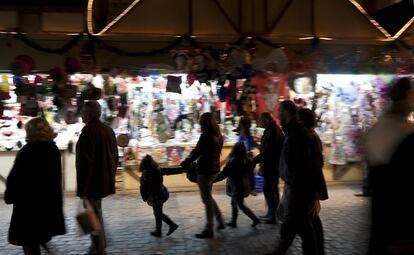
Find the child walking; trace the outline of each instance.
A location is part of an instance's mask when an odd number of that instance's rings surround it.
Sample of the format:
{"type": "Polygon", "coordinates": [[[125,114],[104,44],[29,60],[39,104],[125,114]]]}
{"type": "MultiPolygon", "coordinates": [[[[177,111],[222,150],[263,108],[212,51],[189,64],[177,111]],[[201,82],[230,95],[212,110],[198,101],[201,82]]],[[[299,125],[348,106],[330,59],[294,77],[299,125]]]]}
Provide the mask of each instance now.
{"type": "Polygon", "coordinates": [[[244,198],[249,195],[251,190],[249,182],[249,178],[251,175],[254,168],[254,165],[250,158],[248,158],[246,148],[243,143],[236,143],[233,148],[229,156],[229,160],[225,166],[222,172],[217,176],[216,181],[220,181],[227,178],[226,191],[227,195],[231,196],[232,214],[232,219],[227,225],[231,227],[237,227],[238,209],[242,210],[253,222],[251,226],[254,227],[261,222],[259,219],[244,203],[244,198]]]}
{"type": "Polygon", "coordinates": [[[167,201],[169,197],[169,193],[167,188],[163,184],[163,175],[167,175],[178,174],[183,172],[183,168],[160,168],[150,155],[146,155],[141,162],[140,167],[140,171],[142,171],[142,175],[140,179],[141,184],[140,189],[142,199],[146,202],[153,208],[153,212],[155,217],[156,227],[155,231],[151,232],[150,234],[156,237],[162,237],[162,220],[169,225],[169,231],[167,232],[167,236],[171,235],[179,226],[171,220],[167,215],[163,213],[163,204],[167,201]]]}

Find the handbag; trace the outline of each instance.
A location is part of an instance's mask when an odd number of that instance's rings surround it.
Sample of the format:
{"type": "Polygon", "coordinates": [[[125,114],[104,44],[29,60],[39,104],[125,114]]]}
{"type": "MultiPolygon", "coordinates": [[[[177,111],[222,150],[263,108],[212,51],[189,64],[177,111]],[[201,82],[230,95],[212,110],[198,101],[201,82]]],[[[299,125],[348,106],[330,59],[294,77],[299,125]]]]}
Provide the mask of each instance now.
{"type": "Polygon", "coordinates": [[[85,199],[84,199],[80,201],[79,205],[78,214],[76,215],[76,219],[80,227],[81,233],[83,235],[95,232],[97,232],[102,229],[100,228],[102,227],[98,217],[95,212],[89,200],[85,199]]]}
{"type": "Polygon", "coordinates": [[[187,170],[186,176],[189,181],[195,183],[197,183],[197,162],[193,162],[187,170]]]}

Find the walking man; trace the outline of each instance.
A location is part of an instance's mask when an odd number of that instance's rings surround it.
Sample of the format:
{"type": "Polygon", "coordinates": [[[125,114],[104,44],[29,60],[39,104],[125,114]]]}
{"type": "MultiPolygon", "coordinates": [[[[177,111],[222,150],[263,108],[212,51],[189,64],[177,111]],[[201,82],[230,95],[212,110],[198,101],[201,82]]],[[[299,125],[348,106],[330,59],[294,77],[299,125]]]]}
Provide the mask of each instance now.
{"type": "Polygon", "coordinates": [[[312,180],[316,179],[312,170],[311,146],[311,141],[307,132],[298,122],[296,116],[296,105],[291,101],[286,100],[281,103],[279,110],[279,116],[285,135],[280,161],[280,174],[285,183],[283,195],[278,210],[278,217],[282,222],[280,233],[280,242],[275,252],[270,254],[279,255],[284,255],[297,234],[302,238],[303,243],[302,247],[305,255],[313,255],[317,254],[317,249],[314,230],[312,226],[312,211],[315,201],[315,184],[312,180]]]}
{"type": "Polygon", "coordinates": [[[105,254],[106,241],[103,218],[102,217],[102,210],[101,206],[102,198],[115,193],[115,174],[118,162],[118,150],[115,135],[112,129],[104,124],[100,121],[101,109],[100,105],[95,101],[88,101],[83,105],[82,112],[82,118],[85,125],[79,138],[76,149],[77,190],[77,196],[81,198],[89,201],[93,208],[101,223],[101,230],[96,233],[91,233],[91,238],[92,244],[88,254],[105,254]]]}
{"type": "Polygon", "coordinates": [[[279,180],[279,159],[284,137],[283,133],[279,126],[277,125],[269,112],[265,112],[260,115],[259,120],[261,127],[266,129],[265,130],[261,140],[260,149],[260,154],[254,158],[254,164],[260,163],[260,170],[261,174],[264,178],[264,185],[263,190],[268,210],[266,215],[262,217],[265,223],[270,224],[276,224],[276,209],[279,203],[278,178],[279,180]]]}

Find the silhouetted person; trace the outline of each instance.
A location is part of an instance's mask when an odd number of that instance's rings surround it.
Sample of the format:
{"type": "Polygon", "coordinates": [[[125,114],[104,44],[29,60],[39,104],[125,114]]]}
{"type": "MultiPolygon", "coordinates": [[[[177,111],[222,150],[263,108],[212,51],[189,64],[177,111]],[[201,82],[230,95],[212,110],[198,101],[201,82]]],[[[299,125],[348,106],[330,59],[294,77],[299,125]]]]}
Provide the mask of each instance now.
{"type": "Polygon", "coordinates": [[[411,202],[413,200],[414,188],[413,182],[414,176],[413,154],[414,150],[414,134],[413,123],[408,121],[408,117],[413,108],[414,90],[409,78],[402,78],[390,89],[391,104],[379,120],[366,135],[365,141],[366,157],[370,174],[369,179],[372,189],[372,224],[369,254],[373,255],[398,254],[414,254],[414,208],[411,202]]]}
{"type": "Polygon", "coordinates": [[[118,151],[117,142],[113,130],[100,121],[101,111],[100,105],[95,101],[88,101],[83,105],[82,112],[82,118],[85,125],[77,143],[76,152],[77,188],[77,196],[83,199],[88,199],[99,219],[102,226],[101,230],[96,233],[91,234],[92,245],[90,249],[90,254],[104,254],[106,245],[106,241],[105,234],[101,203],[103,198],[107,196],[115,193],[115,177],[118,161],[118,151]]]}
{"type": "MultiPolygon", "coordinates": [[[[242,116],[240,119],[239,124],[237,130],[239,134],[238,143],[240,143],[244,144],[249,157],[253,156],[252,155],[252,151],[254,148],[254,141],[250,131],[251,125],[251,121],[249,117],[247,116],[242,116]]],[[[256,186],[255,185],[255,174],[253,170],[249,178],[250,186],[252,195],[256,196],[257,194],[255,190],[256,186]]]]}
{"type": "Polygon", "coordinates": [[[297,115],[298,121],[306,130],[311,140],[311,163],[313,173],[313,177],[315,177],[314,184],[315,198],[314,208],[312,211],[312,222],[315,233],[316,240],[317,244],[317,254],[321,255],[325,255],[324,244],[324,236],[322,223],[319,216],[320,206],[320,200],[328,200],[328,193],[326,183],[323,172],[324,159],[323,156],[323,147],[320,138],[314,129],[316,126],[316,118],[315,114],[312,110],[304,108],[306,109],[299,109],[297,115]]]}
{"type": "Polygon", "coordinates": [[[16,245],[23,246],[24,254],[37,255],[41,254],[40,245],[46,247],[46,243],[50,241],[53,236],[65,234],[65,229],[63,212],[62,175],[60,151],[53,140],[56,136],[47,121],[42,118],[34,118],[25,125],[27,144],[21,149],[17,155],[12,169],[7,179],[5,195],[4,199],[7,204],[13,204],[13,213],[11,219],[9,233],[9,243],[16,245]]]}
{"type": "Polygon", "coordinates": [[[315,235],[312,225],[312,210],[314,206],[315,198],[315,179],[312,167],[312,144],[309,136],[307,132],[298,122],[296,116],[297,110],[295,104],[291,101],[285,100],[280,105],[279,112],[279,116],[285,135],[280,161],[280,174],[285,183],[283,195],[278,210],[278,219],[282,221],[280,232],[280,240],[276,251],[273,253],[278,255],[285,254],[297,234],[302,238],[302,243],[304,254],[309,255],[317,254],[315,235]]]}
{"type": "Polygon", "coordinates": [[[238,207],[253,221],[252,227],[254,227],[261,222],[256,215],[244,204],[244,198],[250,194],[250,183],[249,179],[252,174],[254,166],[252,160],[248,157],[245,145],[242,143],[236,143],[233,148],[229,156],[229,160],[225,166],[222,172],[221,171],[216,180],[216,181],[220,181],[227,178],[226,189],[227,195],[231,197],[232,213],[232,219],[227,225],[231,227],[237,227],[238,207]]]}
{"type": "Polygon", "coordinates": [[[217,230],[225,229],[224,221],[220,210],[212,195],[212,189],[213,183],[217,176],[220,170],[220,156],[223,144],[223,138],[219,127],[213,113],[207,112],[202,114],[200,118],[201,134],[196,146],[189,155],[181,164],[184,169],[189,169],[191,163],[197,160],[197,182],[202,200],[205,206],[207,221],[205,228],[202,232],[196,235],[197,238],[211,238],[214,236],[213,227],[213,216],[215,215],[218,222],[217,230]]]}
{"type": "Polygon", "coordinates": [[[140,167],[140,171],[142,171],[142,175],[140,179],[141,186],[140,187],[140,192],[143,200],[149,204],[152,207],[156,222],[156,230],[150,233],[156,237],[162,237],[162,223],[163,221],[169,225],[169,230],[167,236],[171,235],[179,226],[171,220],[167,215],[163,213],[163,204],[167,201],[169,197],[169,193],[167,188],[163,184],[163,175],[179,174],[183,172],[182,168],[160,168],[158,164],[154,161],[152,157],[148,155],[146,155],[141,162],[140,167]]]}
{"type": "Polygon", "coordinates": [[[260,154],[254,158],[254,164],[260,163],[260,172],[264,179],[264,185],[263,190],[267,206],[267,214],[261,218],[265,219],[265,223],[274,224],[276,223],[276,209],[279,203],[279,192],[278,188],[279,170],[279,160],[284,137],[283,133],[279,126],[275,122],[270,113],[264,111],[259,118],[259,123],[261,127],[266,129],[261,139],[260,148],[260,154]]]}

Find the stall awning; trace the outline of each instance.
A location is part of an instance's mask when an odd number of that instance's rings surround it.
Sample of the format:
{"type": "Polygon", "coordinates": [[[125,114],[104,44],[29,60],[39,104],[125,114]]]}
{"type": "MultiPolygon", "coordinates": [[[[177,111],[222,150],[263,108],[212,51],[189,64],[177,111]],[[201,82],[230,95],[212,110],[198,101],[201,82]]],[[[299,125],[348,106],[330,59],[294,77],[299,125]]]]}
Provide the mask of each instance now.
{"type": "Polygon", "coordinates": [[[89,31],[96,35],[126,35],[144,38],[170,37],[182,35],[191,35],[206,40],[224,41],[229,38],[234,38],[244,35],[256,35],[269,38],[276,41],[297,43],[304,39],[316,37],[342,43],[381,44],[392,36],[380,26],[364,9],[357,0],[282,0],[278,1],[262,0],[136,0],[124,1],[124,8],[114,15],[113,11],[106,20],[101,10],[111,10],[110,6],[102,8],[97,1],[90,0],[88,10],[88,25],[89,31]],[[94,12],[100,10],[100,18],[96,19],[94,12]],[[104,24],[98,24],[97,21],[107,20],[104,24]]]}

